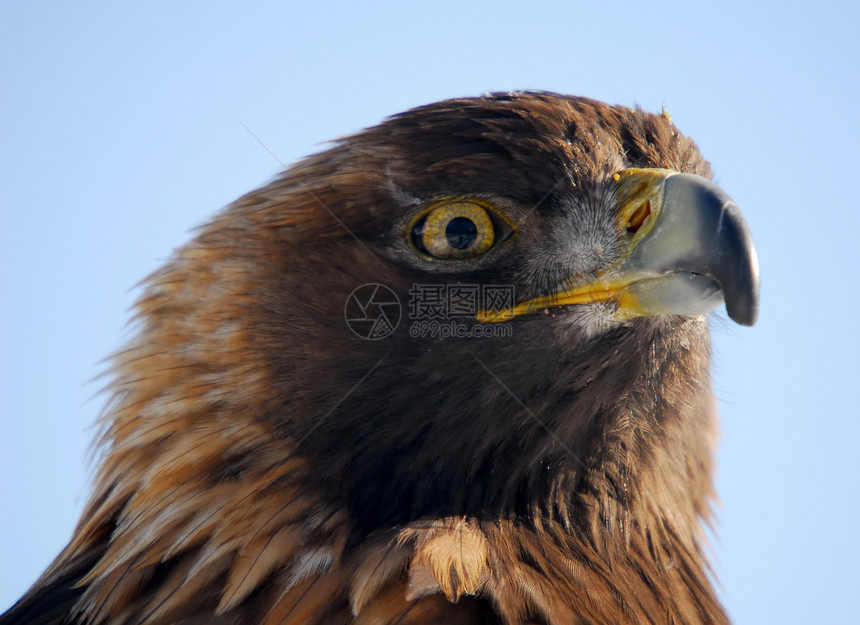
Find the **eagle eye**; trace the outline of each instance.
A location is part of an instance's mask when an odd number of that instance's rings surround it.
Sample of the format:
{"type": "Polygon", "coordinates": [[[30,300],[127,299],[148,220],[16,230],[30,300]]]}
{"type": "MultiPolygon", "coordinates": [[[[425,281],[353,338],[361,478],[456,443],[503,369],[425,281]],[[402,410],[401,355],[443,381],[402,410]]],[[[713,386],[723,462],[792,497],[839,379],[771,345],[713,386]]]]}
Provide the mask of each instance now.
{"type": "Polygon", "coordinates": [[[415,248],[435,258],[446,260],[459,260],[475,258],[485,253],[506,234],[499,223],[500,219],[492,213],[489,205],[480,200],[444,200],[434,205],[425,213],[418,218],[411,228],[411,240],[415,248]]]}

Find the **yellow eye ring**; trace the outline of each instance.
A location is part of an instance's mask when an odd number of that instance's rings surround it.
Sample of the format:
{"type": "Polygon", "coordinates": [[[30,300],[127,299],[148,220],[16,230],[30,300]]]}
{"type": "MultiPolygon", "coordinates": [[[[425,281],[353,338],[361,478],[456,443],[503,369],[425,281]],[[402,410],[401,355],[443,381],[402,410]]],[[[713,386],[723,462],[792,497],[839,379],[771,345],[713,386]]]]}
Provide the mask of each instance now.
{"type": "Polygon", "coordinates": [[[495,234],[492,220],[487,210],[478,203],[467,201],[451,201],[432,208],[418,225],[414,233],[416,240],[427,254],[442,259],[466,259],[475,257],[485,253],[491,248],[495,240],[495,234]]]}

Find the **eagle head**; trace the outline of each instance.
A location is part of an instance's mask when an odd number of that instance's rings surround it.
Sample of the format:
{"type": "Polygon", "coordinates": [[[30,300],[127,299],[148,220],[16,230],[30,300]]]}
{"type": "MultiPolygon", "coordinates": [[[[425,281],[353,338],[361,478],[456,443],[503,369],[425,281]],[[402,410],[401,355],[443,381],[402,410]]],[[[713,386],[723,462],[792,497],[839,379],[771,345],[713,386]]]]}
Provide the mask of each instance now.
{"type": "Polygon", "coordinates": [[[749,231],[735,204],[711,179],[711,169],[694,144],[663,115],[550,93],[515,93],[445,101],[402,113],[302,161],[221,212],[149,279],[138,304],[139,333],[115,358],[114,396],[104,418],[103,457],[92,498],[69,546],[14,612],[60,599],[64,613],[88,623],[436,623],[725,623],[709,579],[700,526],[709,516],[715,411],[710,379],[708,312],[725,302],[730,318],[744,325],[754,323],[758,304],[758,266],[749,231]]]}

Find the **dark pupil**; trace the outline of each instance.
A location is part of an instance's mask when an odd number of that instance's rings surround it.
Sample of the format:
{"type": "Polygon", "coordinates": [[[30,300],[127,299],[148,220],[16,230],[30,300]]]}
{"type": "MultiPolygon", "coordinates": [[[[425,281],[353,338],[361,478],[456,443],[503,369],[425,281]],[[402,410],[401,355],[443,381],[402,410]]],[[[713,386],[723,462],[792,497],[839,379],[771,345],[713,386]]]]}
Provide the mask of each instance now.
{"type": "Polygon", "coordinates": [[[459,250],[465,250],[472,246],[477,238],[477,226],[472,220],[466,217],[455,217],[449,221],[446,227],[445,232],[447,240],[451,246],[459,250]]]}

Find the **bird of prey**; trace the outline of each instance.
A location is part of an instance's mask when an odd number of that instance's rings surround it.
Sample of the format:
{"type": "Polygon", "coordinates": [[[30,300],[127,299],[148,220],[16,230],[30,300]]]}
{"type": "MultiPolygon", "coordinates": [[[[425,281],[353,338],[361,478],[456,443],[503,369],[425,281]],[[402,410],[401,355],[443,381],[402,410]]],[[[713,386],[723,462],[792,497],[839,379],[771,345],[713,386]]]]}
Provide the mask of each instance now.
{"type": "Polygon", "coordinates": [[[748,227],[736,204],[710,180],[712,170],[695,145],[663,115],[542,91],[448,100],[401,113],[303,160],[222,211],[148,280],[136,307],[139,332],[113,359],[112,397],[103,418],[102,455],[91,496],[69,543],[27,594],[0,619],[2,625],[45,624],[135,625],[532,624],[691,624],[728,622],[714,591],[701,528],[710,519],[715,421],[707,314],[724,302],[730,319],[748,326],[756,321],[759,287],[757,259],[748,227]]]}

